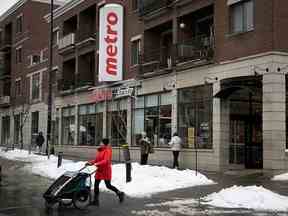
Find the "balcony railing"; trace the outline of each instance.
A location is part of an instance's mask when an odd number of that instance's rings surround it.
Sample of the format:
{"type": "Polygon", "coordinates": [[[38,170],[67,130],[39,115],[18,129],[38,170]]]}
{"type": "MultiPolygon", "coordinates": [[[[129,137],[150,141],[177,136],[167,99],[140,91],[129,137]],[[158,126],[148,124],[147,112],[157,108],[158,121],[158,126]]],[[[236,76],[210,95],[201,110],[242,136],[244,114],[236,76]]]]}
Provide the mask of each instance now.
{"type": "Polygon", "coordinates": [[[176,63],[180,63],[189,61],[194,60],[201,60],[205,59],[207,60],[212,58],[214,54],[214,39],[210,37],[204,36],[198,36],[194,38],[177,44],[176,52],[177,58],[176,63]]]}
{"type": "Polygon", "coordinates": [[[58,49],[62,49],[70,46],[75,45],[75,33],[71,33],[67,35],[60,39],[58,47],[58,49]]]}
{"type": "Polygon", "coordinates": [[[75,81],[73,80],[59,79],[57,82],[58,90],[61,91],[73,90],[75,87],[75,81]]]}
{"type": "Polygon", "coordinates": [[[182,42],[178,44],[151,50],[152,49],[145,49],[144,47],[145,52],[140,55],[140,59],[141,73],[142,74],[153,72],[165,69],[170,69],[175,66],[181,63],[189,62],[191,61],[193,65],[196,62],[204,60],[211,60],[214,55],[214,40],[209,37],[203,36],[199,36],[187,41],[182,42]]]}
{"type": "Polygon", "coordinates": [[[146,15],[154,11],[158,10],[162,8],[164,8],[171,4],[174,1],[172,0],[140,0],[139,3],[139,15],[142,16],[146,15]]]}
{"type": "Polygon", "coordinates": [[[10,105],[10,96],[0,96],[0,106],[6,106],[10,105]]]}

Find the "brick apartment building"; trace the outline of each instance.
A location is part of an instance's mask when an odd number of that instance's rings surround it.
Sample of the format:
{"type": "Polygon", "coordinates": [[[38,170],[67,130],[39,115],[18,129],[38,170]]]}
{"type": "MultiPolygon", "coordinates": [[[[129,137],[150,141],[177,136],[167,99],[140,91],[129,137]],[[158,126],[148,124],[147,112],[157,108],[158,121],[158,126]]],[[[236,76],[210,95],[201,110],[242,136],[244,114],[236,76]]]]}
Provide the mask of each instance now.
{"type": "MultiPolygon", "coordinates": [[[[48,0],[20,0],[15,4],[0,17],[0,55],[1,61],[0,84],[0,92],[1,138],[1,145],[8,146],[20,147],[24,145],[28,147],[34,134],[42,130],[45,134],[46,129],[47,115],[47,79],[48,55],[49,25],[43,17],[49,12],[50,5],[48,0]],[[20,134],[23,133],[23,138],[20,134]]],[[[55,7],[62,5],[63,1],[55,1],[55,7]]]]}
{"type": "MultiPolygon", "coordinates": [[[[58,150],[67,154],[88,157],[92,157],[102,137],[110,137],[114,149],[114,159],[121,159],[120,145],[127,142],[130,146],[132,160],[139,160],[140,153],[137,141],[141,132],[146,131],[156,150],[149,158],[150,164],[171,165],[172,156],[167,143],[176,130],[184,140],[184,147],[180,155],[181,168],[195,168],[197,151],[199,169],[214,170],[256,168],[273,169],[287,169],[287,132],[286,103],[288,59],[288,44],[286,40],[288,33],[285,27],[288,23],[287,2],[283,0],[153,0],[102,1],[96,0],[72,0],[55,10],[54,25],[55,47],[54,51],[55,85],[55,99],[53,104],[54,140],[58,150]],[[103,44],[99,42],[103,25],[99,14],[103,8],[114,3],[123,6],[123,49],[117,50],[123,54],[123,80],[115,82],[98,82],[102,72],[99,68],[103,62],[99,61],[103,44]]],[[[107,33],[115,33],[112,28],[105,26],[107,33]]],[[[114,53],[116,47],[110,47],[107,52],[114,53]]],[[[2,123],[9,120],[2,117],[2,123]]],[[[50,21],[49,14],[45,18],[50,21]]]]}

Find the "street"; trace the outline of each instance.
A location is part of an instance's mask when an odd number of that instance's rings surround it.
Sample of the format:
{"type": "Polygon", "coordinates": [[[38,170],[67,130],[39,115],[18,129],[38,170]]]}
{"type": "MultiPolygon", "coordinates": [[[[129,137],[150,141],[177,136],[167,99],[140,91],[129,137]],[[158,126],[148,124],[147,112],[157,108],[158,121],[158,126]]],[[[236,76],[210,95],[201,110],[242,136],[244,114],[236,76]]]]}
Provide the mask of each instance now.
{"type": "Polygon", "coordinates": [[[111,193],[106,193],[102,192],[100,196],[100,207],[89,206],[86,210],[78,210],[73,207],[59,207],[55,206],[52,210],[47,211],[44,206],[44,201],[42,197],[43,193],[53,181],[43,177],[37,176],[23,170],[24,163],[0,159],[2,167],[3,173],[2,181],[0,189],[0,216],[58,216],[99,215],[103,216],[108,215],[126,216],[130,215],[157,216],[194,215],[248,215],[262,216],[275,215],[283,216],[287,213],[257,212],[251,210],[235,209],[226,209],[216,208],[204,205],[200,205],[196,198],[220,189],[223,185],[220,184],[183,189],[158,194],[151,197],[152,198],[133,199],[126,197],[124,204],[119,204],[117,198],[111,193]],[[195,198],[187,202],[181,200],[195,198]]]}

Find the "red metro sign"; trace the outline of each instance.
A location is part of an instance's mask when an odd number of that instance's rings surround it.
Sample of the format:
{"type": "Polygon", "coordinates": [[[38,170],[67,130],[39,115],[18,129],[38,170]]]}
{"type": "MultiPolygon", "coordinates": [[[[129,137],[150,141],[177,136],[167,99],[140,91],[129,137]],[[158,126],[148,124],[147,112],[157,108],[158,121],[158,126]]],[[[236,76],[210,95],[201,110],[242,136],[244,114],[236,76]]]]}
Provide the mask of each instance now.
{"type": "Polygon", "coordinates": [[[99,45],[99,81],[101,82],[106,81],[118,81],[122,80],[123,76],[123,6],[118,4],[107,4],[100,9],[100,22],[99,45]]]}

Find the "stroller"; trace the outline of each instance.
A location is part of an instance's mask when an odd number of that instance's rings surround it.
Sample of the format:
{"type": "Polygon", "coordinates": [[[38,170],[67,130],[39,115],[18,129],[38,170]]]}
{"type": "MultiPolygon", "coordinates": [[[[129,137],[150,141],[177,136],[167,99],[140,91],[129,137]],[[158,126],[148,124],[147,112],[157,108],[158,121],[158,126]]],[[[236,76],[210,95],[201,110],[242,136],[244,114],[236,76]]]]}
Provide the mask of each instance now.
{"type": "Polygon", "coordinates": [[[92,183],[91,179],[91,175],[97,171],[90,173],[80,172],[86,168],[86,166],[78,171],[74,172],[66,172],[61,176],[53,182],[53,183],[43,195],[45,201],[45,205],[47,209],[52,208],[57,202],[61,206],[69,206],[73,204],[75,208],[82,209],[86,208],[90,204],[91,196],[91,187],[92,183]]]}

